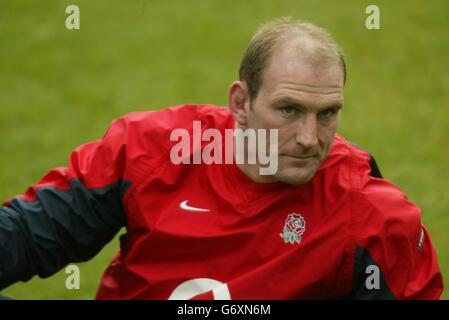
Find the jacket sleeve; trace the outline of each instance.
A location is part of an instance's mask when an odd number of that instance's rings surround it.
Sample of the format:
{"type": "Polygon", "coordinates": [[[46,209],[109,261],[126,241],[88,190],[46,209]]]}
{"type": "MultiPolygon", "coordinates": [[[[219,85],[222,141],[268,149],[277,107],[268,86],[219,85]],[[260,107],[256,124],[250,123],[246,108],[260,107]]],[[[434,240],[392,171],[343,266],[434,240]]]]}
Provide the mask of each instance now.
{"type": "Polygon", "coordinates": [[[35,275],[45,278],[50,276],[70,262],[80,262],[89,260],[97,254],[106,243],[110,241],[126,222],[122,201],[130,182],[124,178],[126,163],[126,137],[127,133],[126,122],[122,118],[113,122],[103,139],[83,145],[72,152],[68,167],[53,169],[37,184],[29,188],[25,194],[14,197],[0,206],[0,290],[18,281],[27,281],[35,275]]]}
{"type": "Polygon", "coordinates": [[[358,233],[356,237],[354,270],[352,298],[357,299],[439,299],[443,290],[442,277],[438,266],[436,252],[432,244],[429,234],[421,222],[421,210],[414,204],[410,202],[401,190],[386,180],[369,176],[358,193],[355,209],[359,218],[358,233]]]}

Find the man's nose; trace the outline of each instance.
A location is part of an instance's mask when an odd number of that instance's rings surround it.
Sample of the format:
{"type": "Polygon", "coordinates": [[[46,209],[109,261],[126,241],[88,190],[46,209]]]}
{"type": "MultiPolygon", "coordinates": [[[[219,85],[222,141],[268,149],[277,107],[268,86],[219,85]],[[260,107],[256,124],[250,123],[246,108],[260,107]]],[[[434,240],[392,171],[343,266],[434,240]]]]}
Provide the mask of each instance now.
{"type": "Polygon", "coordinates": [[[305,149],[309,149],[313,148],[318,144],[317,129],[317,123],[315,114],[307,114],[298,125],[296,136],[296,142],[301,145],[305,149]]]}

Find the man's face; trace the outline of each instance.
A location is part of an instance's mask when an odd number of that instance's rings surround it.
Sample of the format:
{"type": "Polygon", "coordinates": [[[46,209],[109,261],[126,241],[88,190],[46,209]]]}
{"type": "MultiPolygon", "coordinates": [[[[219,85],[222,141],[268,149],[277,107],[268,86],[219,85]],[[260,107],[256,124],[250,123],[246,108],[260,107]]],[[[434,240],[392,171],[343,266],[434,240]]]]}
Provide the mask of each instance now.
{"type": "Polygon", "coordinates": [[[339,121],[340,111],[343,104],[343,71],[338,61],[325,65],[313,66],[299,57],[295,45],[286,45],[273,54],[271,61],[263,74],[261,86],[255,100],[250,102],[246,108],[247,113],[247,128],[278,129],[278,170],[272,180],[295,185],[303,184],[311,180],[330,150],[339,121]]]}

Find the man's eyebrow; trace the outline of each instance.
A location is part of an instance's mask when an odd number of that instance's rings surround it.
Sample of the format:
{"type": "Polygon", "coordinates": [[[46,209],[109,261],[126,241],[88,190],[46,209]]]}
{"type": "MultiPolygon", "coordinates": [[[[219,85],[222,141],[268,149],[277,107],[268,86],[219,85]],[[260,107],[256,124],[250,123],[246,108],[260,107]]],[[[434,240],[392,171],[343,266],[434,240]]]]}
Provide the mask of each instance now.
{"type": "Polygon", "coordinates": [[[335,109],[341,109],[343,107],[343,103],[339,102],[334,103],[330,104],[329,105],[320,109],[320,110],[335,109]]]}
{"type": "MultiPolygon", "coordinates": [[[[274,101],[275,106],[276,105],[281,105],[294,107],[307,110],[307,109],[309,109],[299,102],[290,100],[291,99],[285,98],[281,98],[274,101]]],[[[318,110],[319,111],[330,109],[341,109],[343,106],[343,102],[334,102],[318,110]]]]}
{"type": "Polygon", "coordinates": [[[288,106],[295,107],[303,109],[306,109],[303,104],[300,103],[289,99],[287,98],[278,98],[280,99],[276,99],[274,102],[275,105],[283,105],[288,106]]]}

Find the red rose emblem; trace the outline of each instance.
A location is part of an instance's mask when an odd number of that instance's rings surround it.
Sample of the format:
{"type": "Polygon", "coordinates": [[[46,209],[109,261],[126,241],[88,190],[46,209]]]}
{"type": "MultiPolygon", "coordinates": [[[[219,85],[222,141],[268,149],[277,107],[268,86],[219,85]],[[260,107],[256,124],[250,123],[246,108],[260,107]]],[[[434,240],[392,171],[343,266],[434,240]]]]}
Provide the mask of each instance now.
{"type": "Polygon", "coordinates": [[[289,214],[286,220],[286,227],[299,236],[300,236],[304,233],[305,229],[305,221],[303,217],[302,216],[295,213],[291,213],[293,214],[289,214]]]}

